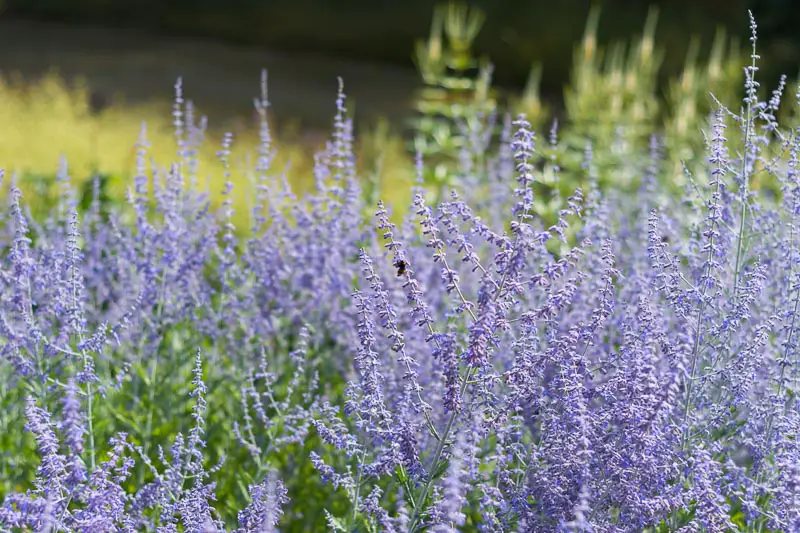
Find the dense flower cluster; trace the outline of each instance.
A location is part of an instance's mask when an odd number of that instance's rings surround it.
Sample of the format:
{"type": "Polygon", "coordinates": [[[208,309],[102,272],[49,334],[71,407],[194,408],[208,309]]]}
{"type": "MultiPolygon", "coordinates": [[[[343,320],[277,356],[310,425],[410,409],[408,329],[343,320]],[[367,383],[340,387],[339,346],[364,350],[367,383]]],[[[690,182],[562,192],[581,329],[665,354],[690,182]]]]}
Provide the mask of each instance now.
{"type": "MultiPolygon", "coordinates": [[[[479,166],[466,154],[463,187],[432,206],[420,187],[400,225],[388,205],[364,206],[354,160],[352,130],[340,89],[332,139],[315,160],[316,191],[298,199],[275,169],[264,96],[256,102],[263,123],[248,237],[232,225],[233,189],[227,177],[219,210],[199,185],[195,155],[204,134],[177,86],[175,121],[179,152],[166,169],[147,159],[146,130],[138,146],[138,170],[124,207],[102,206],[98,197],[81,213],[65,162],[59,171],[60,202],[47,221],[32,220],[12,175],[0,242],[0,364],[3,394],[20,399],[8,408],[22,416],[40,457],[35,473],[4,469],[31,483],[8,492],[0,509],[0,528],[37,531],[274,531],[303,519],[290,497],[307,479],[293,479],[292,467],[307,459],[314,468],[295,475],[313,477],[348,504],[328,507],[315,527],[344,531],[800,531],[800,406],[797,402],[800,292],[800,129],[780,129],[775,118],[785,83],[765,102],[758,100],[754,51],[741,115],[719,106],[709,122],[707,176],[691,176],[692,188],[680,202],[658,195],[661,146],[657,137],[640,169],[641,188],[633,194],[598,190],[590,146],[583,152],[584,190],[576,190],[551,222],[534,217],[536,168],[559,163],[537,156],[537,138],[524,117],[506,121],[499,150],[480,132],[468,149],[486,153],[479,166]],[[219,484],[228,469],[225,456],[214,463],[206,452],[222,426],[213,426],[214,380],[223,380],[238,402],[227,438],[246,453],[245,505],[230,517],[219,484]],[[190,368],[188,404],[171,403],[184,424],[168,449],[151,443],[157,382],[182,379],[181,368],[190,368]],[[144,427],[109,418],[116,398],[126,398],[125,410],[150,409],[144,427]],[[778,180],[782,193],[778,200],[759,199],[751,185],[756,176],[778,180]],[[734,147],[724,136],[731,123],[742,130],[742,144],[734,147]]],[[[226,135],[220,156],[227,169],[232,138],[226,135]]]]}

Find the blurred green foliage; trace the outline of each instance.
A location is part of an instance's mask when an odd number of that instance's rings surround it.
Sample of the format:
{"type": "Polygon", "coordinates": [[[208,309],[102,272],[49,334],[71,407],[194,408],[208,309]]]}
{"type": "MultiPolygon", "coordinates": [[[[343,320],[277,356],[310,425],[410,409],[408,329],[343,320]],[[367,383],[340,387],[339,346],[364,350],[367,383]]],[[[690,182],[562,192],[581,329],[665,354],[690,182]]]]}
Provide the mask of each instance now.
{"type": "Polygon", "coordinates": [[[482,119],[498,108],[496,91],[491,88],[491,66],[486,56],[478,60],[473,53],[473,44],[485,20],[485,14],[479,9],[461,3],[452,2],[435,6],[430,36],[427,41],[417,41],[414,59],[423,81],[423,87],[418,93],[413,105],[416,115],[412,123],[414,132],[410,151],[415,157],[418,153],[426,163],[423,179],[439,193],[442,188],[453,184],[461,152],[469,146],[463,131],[478,131],[482,123],[482,119]]]}
{"type": "MultiPolygon", "coordinates": [[[[490,112],[518,114],[523,112],[538,132],[541,173],[537,177],[537,211],[549,220],[561,206],[561,199],[586,183],[588,175],[582,155],[589,145],[593,151],[592,171],[601,187],[631,190],[639,185],[652,163],[648,158],[651,137],[656,135],[667,160],[664,174],[658,177],[669,191],[682,193],[689,177],[701,181],[705,179],[704,142],[703,131],[714,108],[713,96],[724,103],[736,102],[742,93],[744,61],[735,40],[729,40],[724,30],[719,29],[708,54],[699,55],[699,39],[692,39],[680,74],[661,82],[664,46],[656,40],[659,10],[651,7],[639,36],[604,46],[600,44],[600,8],[590,10],[582,39],[574,48],[570,80],[563,90],[564,109],[555,112],[543,103],[539,84],[549,65],[533,63],[525,91],[502,99],[491,86],[486,65],[495,58],[476,59],[471,45],[476,40],[483,21],[481,11],[468,11],[466,5],[451,3],[438,6],[428,41],[417,45],[417,63],[424,86],[417,97],[415,146],[438,171],[436,176],[426,176],[428,184],[438,190],[453,177],[451,170],[471,128],[457,129],[455,123],[476,124],[490,112]],[[456,50],[444,22],[446,17],[462,17],[461,25],[470,28],[456,50]],[[465,67],[472,67],[478,74],[470,77],[465,67]]],[[[729,136],[735,141],[738,128],[730,127],[729,136]]]]}

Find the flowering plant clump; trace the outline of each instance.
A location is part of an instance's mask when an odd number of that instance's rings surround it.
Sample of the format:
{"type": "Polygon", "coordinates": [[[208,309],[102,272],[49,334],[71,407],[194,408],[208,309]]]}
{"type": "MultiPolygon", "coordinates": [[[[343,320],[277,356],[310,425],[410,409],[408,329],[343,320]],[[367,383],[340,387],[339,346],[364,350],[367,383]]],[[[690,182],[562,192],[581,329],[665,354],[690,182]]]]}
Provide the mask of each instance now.
{"type": "MultiPolygon", "coordinates": [[[[649,159],[636,192],[600,190],[591,143],[581,152],[585,177],[550,225],[533,214],[538,167],[559,164],[537,150],[538,139],[524,116],[506,120],[500,149],[469,145],[487,157],[465,158],[458,186],[433,205],[420,186],[405,217],[383,204],[365,206],[354,164],[352,126],[340,88],[331,142],[315,158],[316,191],[298,199],[273,163],[265,94],[255,104],[262,120],[249,229],[233,225],[230,134],[222,142],[223,202],[215,208],[199,184],[197,154],[203,131],[185,111],[179,83],[174,116],[179,154],[167,168],[148,158],[146,128],[137,146],[138,170],[125,207],[103,206],[99,195],[81,212],[65,161],[60,168],[58,205],[44,221],[31,218],[13,176],[8,177],[8,208],[0,222],[0,499],[0,529],[9,531],[130,532],[403,531],[800,532],[800,405],[797,400],[800,292],[800,129],[780,128],[776,120],[785,83],[764,102],[759,98],[753,21],[753,62],[746,70],[746,96],[740,113],[717,104],[707,133],[706,174],[689,176],[691,185],[681,200],[660,194],[659,182],[667,178],[663,143],[653,135],[649,159]],[[779,198],[759,198],[750,183],[764,173],[781,183],[779,198]],[[489,188],[468,186],[475,171],[491,176],[489,188]],[[728,128],[740,128],[742,143],[727,141],[728,128]]],[[[546,144],[559,143],[555,129],[546,144]]]]}

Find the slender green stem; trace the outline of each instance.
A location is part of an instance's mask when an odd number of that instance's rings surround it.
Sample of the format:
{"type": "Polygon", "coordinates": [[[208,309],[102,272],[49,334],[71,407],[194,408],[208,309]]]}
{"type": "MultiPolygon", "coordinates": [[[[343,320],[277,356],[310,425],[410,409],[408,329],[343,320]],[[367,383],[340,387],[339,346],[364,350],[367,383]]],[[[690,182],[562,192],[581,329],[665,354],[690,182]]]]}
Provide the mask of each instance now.
{"type": "MultiPolygon", "coordinates": [[[[437,444],[432,463],[432,469],[425,485],[417,501],[418,505],[414,507],[414,511],[410,523],[410,531],[414,531],[417,520],[420,518],[419,513],[420,508],[424,503],[426,499],[434,481],[433,475],[441,458],[444,448],[446,440],[454,424],[458,411],[453,409],[440,439],[437,444]]],[[[470,367],[467,371],[465,378],[462,382],[460,389],[460,396],[463,397],[466,391],[466,388],[473,369],[470,367]]]]}
{"type": "MultiPolygon", "coordinates": [[[[741,186],[740,195],[741,211],[739,225],[739,231],[737,239],[737,250],[735,264],[733,286],[733,299],[736,300],[738,288],[740,269],[743,257],[743,247],[745,232],[748,192],[749,187],[748,166],[748,151],[750,148],[750,141],[752,122],[752,99],[748,94],[746,108],[744,140],[744,146],[742,154],[741,169],[741,178],[742,182],[741,186]]],[[[753,48],[750,76],[754,76],[756,64],[755,42],[753,48]]]]}
{"type": "Polygon", "coordinates": [[[92,472],[96,467],[96,452],[95,437],[93,421],[93,391],[91,381],[87,382],[87,420],[89,444],[90,461],[90,465],[92,472]]]}
{"type": "Polygon", "coordinates": [[[366,456],[366,452],[363,452],[359,463],[354,496],[352,513],[350,521],[351,530],[355,530],[355,526],[358,515],[360,491],[362,479],[364,461],[366,456]]]}
{"type": "MultiPolygon", "coordinates": [[[[161,340],[159,345],[152,356],[150,370],[148,374],[149,383],[148,398],[148,409],[142,447],[143,455],[147,455],[152,434],[152,428],[154,412],[156,380],[157,376],[159,353],[161,348],[160,344],[164,342],[165,332],[159,331],[161,335],[161,340]]],[[[162,273],[158,304],[155,324],[158,324],[163,313],[164,302],[163,297],[165,291],[166,281],[166,273],[162,273]]],[[[143,482],[144,470],[140,470],[139,480],[140,484],[143,482]]]]}
{"type": "Polygon", "coordinates": [[[145,440],[143,444],[143,450],[146,455],[149,447],[149,439],[152,433],[152,428],[154,412],[153,413],[154,407],[156,390],[156,384],[158,365],[158,352],[156,352],[151,359],[150,369],[148,373],[149,384],[148,393],[148,410],[146,419],[145,434],[145,440]]]}
{"type": "MultiPolygon", "coordinates": [[[[87,376],[86,390],[87,398],[87,425],[89,444],[89,457],[91,470],[94,471],[96,464],[96,448],[94,427],[93,418],[93,397],[94,391],[92,385],[93,376],[87,376]]],[[[83,361],[84,372],[89,368],[89,356],[85,349],[81,349],[83,361]]],[[[79,339],[82,345],[84,341],[83,334],[79,333],[79,339]]]]}
{"type": "Polygon", "coordinates": [[[700,341],[702,329],[702,323],[705,306],[705,290],[701,297],[702,301],[698,309],[697,322],[692,357],[690,365],[690,374],[686,388],[686,396],[684,404],[683,421],[683,427],[682,449],[685,449],[689,436],[688,417],[691,406],[691,401],[693,389],[693,384],[696,379],[697,366],[700,341]]]}

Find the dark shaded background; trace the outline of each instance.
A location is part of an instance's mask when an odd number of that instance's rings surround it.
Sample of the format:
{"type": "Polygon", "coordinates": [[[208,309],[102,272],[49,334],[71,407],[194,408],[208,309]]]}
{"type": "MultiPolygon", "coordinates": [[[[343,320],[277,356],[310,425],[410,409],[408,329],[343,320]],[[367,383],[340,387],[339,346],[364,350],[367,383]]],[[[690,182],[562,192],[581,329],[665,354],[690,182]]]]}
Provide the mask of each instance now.
{"type": "MultiPolygon", "coordinates": [[[[176,35],[222,39],[233,43],[263,45],[285,49],[319,52],[366,60],[408,64],[414,40],[427,35],[434,1],[426,0],[164,0],[5,0],[7,15],[82,24],[135,27],[176,35]]],[[[555,86],[566,77],[571,60],[572,44],[581,36],[591,2],[586,0],[471,0],[471,4],[481,7],[487,13],[487,20],[476,48],[492,57],[499,83],[518,85],[523,83],[532,60],[546,61],[548,85],[555,86]]],[[[660,7],[658,39],[669,49],[665,69],[671,70],[681,66],[689,35],[697,35],[709,42],[719,24],[740,35],[747,33],[747,9],[753,9],[760,27],[765,56],[768,49],[772,60],[797,69],[797,51],[800,38],[800,4],[797,0],[672,0],[652,3],[660,7]]],[[[623,38],[640,31],[650,3],[642,0],[607,0],[602,3],[601,40],[623,38]]]]}
{"type": "MultiPolygon", "coordinates": [[[[412,54],[415,40],[428,36],[433,7],[437,2],[430,0],[353,0],[341,1],[307,0],[0,0],[6,6],[2,18],[8,23],[42,21],[107,29],[122,27],[143,30],[158,38],[191,38],[198,42],[216,42],[240,45],[245,49],[312,53],[318,56],[318,64],[343,59],[413,69],[412,54]]],[[[504,88],[522,87],[534,60],[544,63],[543,94],[556,104],[569,77],[575,43],[581,38],[592,2],[585,0],[473,0],[469,3],[486,11],[486,21],[475,50],[488,55],[495,66],[495,83],[504,88]]],[[[701,50],[707,50],[718,27],[723,26],[745,48],[749,31],[747,9],[752,9],[759,24],[762,86],[773,87],[780,72],[794,79],[800,71],[800,0],[674,0],[651,3],[660,8],[657,42],[667,50],[661,75],[666,78],[680,71],[691,37],[701,38],[701,50]]],[[[641,32],[651,2],[644,0],[605,0],[602,5],[599,33],[601,42],[627,39],[641,32]]],[[[389,79],[368,90],[358,87],[363,101],[370,91],[389,91],[389,79]]],[[[15,46],[6,39],[4,46],[15,46]]]]}

